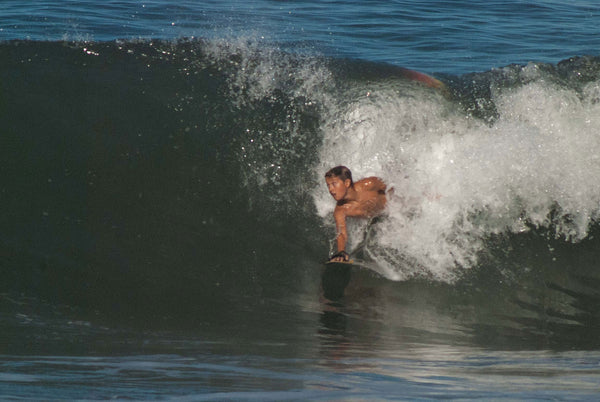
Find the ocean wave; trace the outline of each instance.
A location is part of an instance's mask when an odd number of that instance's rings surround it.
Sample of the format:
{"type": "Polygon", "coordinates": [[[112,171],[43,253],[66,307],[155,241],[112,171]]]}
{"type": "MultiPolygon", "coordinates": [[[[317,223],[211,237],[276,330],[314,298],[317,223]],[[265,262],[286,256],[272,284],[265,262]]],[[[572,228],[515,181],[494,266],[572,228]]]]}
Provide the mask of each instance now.
{"type": "MultiPolygon", "coordinates": [[[[203,293],[208,299],[226,288],[228,293],[279,292],[304,284],[303,276],[326,258],[333,235],[331,212],[333,204],[321,179],[330,166],[345,164],[358,176],[378,175],[397,191],[389,203],[388,217],[375,228],[365,251],[392,280],[404,280],[417,277],[453,283],[496,252],[492,238],[506,234],[516,243],[524,232],[543,232],[568,244],[586,239],[598,216],[600,194],[593,184],[600,170],[598,158],[599,107],[598,59],[589,56],[565,61],[555,66],[533,63],[480,73],[432,78],[386,64],[282,52],[255,40],[189,40],[170,41],[58,42],[17,41],[1,43],[2,127],[1,152],[8,179],[3,183],[2,246],[11,257],[4,262],[5,287],[40,287],[47,294],[53,293],[48,283],[64,288],[63,297],[102,299],[106,288],[122,296],[142,277],[133,297],[141,301],[158,294],[203,293]],[[298,280],[289,282],[290,271],[298,280]],[[57,269],[66,275],[53,276],[57,269]]],[[[363,222],[353,223],[351,240],[355,246],[362,238],[363,222]]]]}

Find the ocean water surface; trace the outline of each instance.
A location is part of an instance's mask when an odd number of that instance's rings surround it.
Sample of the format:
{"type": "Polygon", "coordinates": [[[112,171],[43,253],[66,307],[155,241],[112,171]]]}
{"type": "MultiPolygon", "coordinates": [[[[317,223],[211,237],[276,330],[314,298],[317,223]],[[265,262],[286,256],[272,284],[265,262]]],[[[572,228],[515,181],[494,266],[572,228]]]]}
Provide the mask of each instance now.
{"type": "Polygon", "coordinates": [[[164,399],[205,400],[403,400],[426,399],[595,400],[600,378],[600,225],[600,35],[600,6],[591,1],[358,2],[354,1],[65,1],[61,2],[5,0],[0,6],[0,394],[3,399],[45,400],[164,399]],[[323,181],[323,172],[340,163],[351,168],[356,178],[375,174],[395,189],[384,218],[373,224],[358,220],[350,223],[350,245],[364,265],[338,269],[324,265],[334,245],[333,204],[323,181]]]}

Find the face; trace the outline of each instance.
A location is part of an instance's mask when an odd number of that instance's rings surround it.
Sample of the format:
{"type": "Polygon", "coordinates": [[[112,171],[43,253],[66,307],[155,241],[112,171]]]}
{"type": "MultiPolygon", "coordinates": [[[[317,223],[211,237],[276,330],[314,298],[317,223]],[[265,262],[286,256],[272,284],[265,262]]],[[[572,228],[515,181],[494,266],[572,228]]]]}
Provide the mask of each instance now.
{"type": "Polygon", "coordinates": [[[350,186],[350,182],[349,178],[344,181],[338,177],[327,177],[326,182],[328,189],[333,198],[337,201],[339,201],[343,199],[347,193],[348,189],[350,186]]]}

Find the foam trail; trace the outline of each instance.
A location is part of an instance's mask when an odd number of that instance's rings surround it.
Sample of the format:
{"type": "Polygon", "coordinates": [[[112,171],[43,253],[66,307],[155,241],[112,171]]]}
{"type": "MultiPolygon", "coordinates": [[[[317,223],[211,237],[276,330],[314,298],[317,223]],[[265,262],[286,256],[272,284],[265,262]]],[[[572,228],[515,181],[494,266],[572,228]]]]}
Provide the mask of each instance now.
{"type": "MultiPolygon", "coordinates": [[[[580,93],[535,79],[530,84],[511,89],[497,89],[493,95],[499,117],[492,126],[466,115],[438,94],[417,87],[391,83],[361,88],[362,92],[342,107],[325,131],[324,145],[321,151],[319,171],[340,163],[349,166],[356,178],[372,175],[380,176],[397,191],[388,204],[389,218],[377,228],[367,252],[388,272],[388,277],[398,280],[417,275],[448,281],[454,280],[461,268],[473,267],[486,246],[485,241],[491,234],[516,233],[540,226],[552,228],[558,237],[574,242],[585,238],[590,224],[599,216],[600,190],[595,184],[600,174],[600,107],[598,103],[599,82],[591,82],[580,93]]],[[[334,205],[322,189],[314,192],[319,215],[327,217],[334,205]]],[[[354,244],[360,236],[360,227],[351,232],[354,244]]]]}

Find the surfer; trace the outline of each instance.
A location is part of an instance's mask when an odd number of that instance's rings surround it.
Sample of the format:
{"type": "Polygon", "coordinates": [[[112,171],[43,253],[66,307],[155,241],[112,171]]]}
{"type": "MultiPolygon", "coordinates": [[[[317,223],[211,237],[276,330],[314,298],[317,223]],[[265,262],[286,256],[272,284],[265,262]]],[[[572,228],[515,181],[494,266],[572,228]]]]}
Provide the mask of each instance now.
{"type": "Polygon", "coordinates": [[[349,256],[345,249],[348,236],[346,226],[346,217],[371,218],[380,215],[386,204],[386,185],[380,178],[374,177],[370,177],[364,178],[354,183],[352,179],[351,171],[345,166],[338,166],[329,170],[325,175],[326,182],[329,192],[337,202],[333,215],[336,224],[337,238],[336,236],[337,248],[337,252],[329,260],[333,262],[349,261],[349,256]]]}

